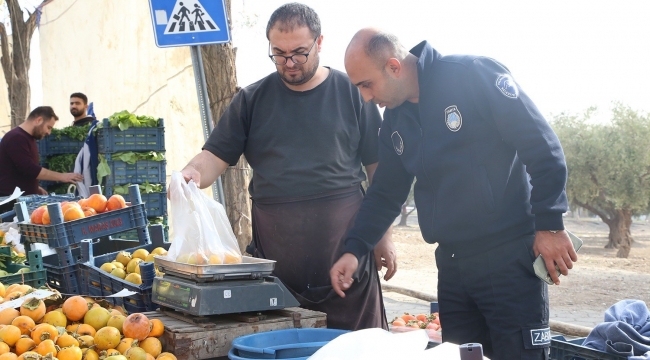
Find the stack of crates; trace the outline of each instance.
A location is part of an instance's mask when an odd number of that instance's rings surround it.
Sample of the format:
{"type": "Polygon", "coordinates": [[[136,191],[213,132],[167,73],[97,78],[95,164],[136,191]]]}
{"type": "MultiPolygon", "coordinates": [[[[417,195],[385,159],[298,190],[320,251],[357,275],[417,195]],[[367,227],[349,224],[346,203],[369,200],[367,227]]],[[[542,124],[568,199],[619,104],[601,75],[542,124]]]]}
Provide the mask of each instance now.
{"type": "MultiPolygon", "coordinates": [[[[49,169],[48,162],[49,158],[56,156],[67,155],[74,159],[83,147],[85,142],[84,140],[73,139],[62,134],[59,139],[54,135],[49,135],[38,141],[37,142],[41,167],[49,169]]],[[[66,187],[65,184],[52,181],[40,181],[40,186],[50,192],[66,187]]],[[[67,169],[67,172],[72,172],[74,169],[74,164],[73,162],[71,168],[67,169]]],[[[61,191],[55,191],[58,193],[66,193],[61,191]]]]}
{"type": "Polygon", "coordinates": [[[45,244],[56,253],[43,257],[43,264],[47,272],[47,285],[65,294],[87,295],[87,287],[79,271],[79,263],[86,261],[80,249],[81,240],[92,239],[98,243],[96,253],[107,253],[132,248],[139,245],[152,244],[148,229],[145,206],[141,199],[138,185],[129,187],[131,205],[122,209],[109,211],[92,216],[70,221],[64,222],[60,203],[51,203],[47,205],[51,221],[50,225],[31,224],[26,202],[20,202],[15,207],[19,221],[18,225],[21,235],[21,241],[26,247],[35,244],[45,244]],[[111,236],[132,229],[136,230],[137,241],[114,241],[111,236]]]}
{"type": "Polygon", "coordinates": [[[25,284],[30,286],[33,288],[39,288],[45,285],[46,281],[46,272],[43,266],[43,261],[40,250],[29,251],[27,255],[27,265],[14,263],[7,257],[11,256],[11,246],[0,246],[0,254],[4,255],[3,265],[3,269],[10,274],[0,277],[0,281],[5,287],[12,284],[25,284]]]}
{"type": "MultiPolygon", "coordinates": [[[[111,173],[103,180],[104,194],[107,198],[115,193],[114,187],[129,184],[133,185],[150,184],[157,184],[162,185],[162,192],[141,193],[142,200],[145,204],[147,216],[151,222],[162,223],[166,228],[167,222],[166,163],[166,161],[139,160],[134,164],[130,164],[115,158],[114,154],[122,152],[159,152],[164,153],[165,149],[164,132],[164,120],[159,118],[157,127],[131,127],[126,130],[122,130],[117,127],[111,127],[108,119],[104,119],[101,127],[97,131],[98,153],[105,158],[111,173]]],[[[133,238],[133,232],[120,235],[125,238],[133,238]]],[[[128,195],[123,195],[127,202],[132,201],[128,195]]]]}

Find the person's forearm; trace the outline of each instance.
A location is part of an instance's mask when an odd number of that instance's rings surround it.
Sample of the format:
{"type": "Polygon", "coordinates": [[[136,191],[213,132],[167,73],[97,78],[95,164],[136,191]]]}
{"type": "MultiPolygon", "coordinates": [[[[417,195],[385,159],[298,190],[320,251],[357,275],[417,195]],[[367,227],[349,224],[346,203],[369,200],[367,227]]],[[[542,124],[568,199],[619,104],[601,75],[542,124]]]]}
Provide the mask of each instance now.
{"type": "Polygon", "coordinates": [[[211,186],[224,171],[228,167],[228,163],[227,163],[207,150],[204,150],[197,155],[187,164],[185,168],[192,168],[200,173],[200,182],[199,187],[203,189],[211,186]]]}
{"type": "Polygon", "coordinates": [[[37,177],[38,180],[53,181],[64,182],[65,180],[63,178],[61,173],[49,170],[43,167],[37,177]]]}

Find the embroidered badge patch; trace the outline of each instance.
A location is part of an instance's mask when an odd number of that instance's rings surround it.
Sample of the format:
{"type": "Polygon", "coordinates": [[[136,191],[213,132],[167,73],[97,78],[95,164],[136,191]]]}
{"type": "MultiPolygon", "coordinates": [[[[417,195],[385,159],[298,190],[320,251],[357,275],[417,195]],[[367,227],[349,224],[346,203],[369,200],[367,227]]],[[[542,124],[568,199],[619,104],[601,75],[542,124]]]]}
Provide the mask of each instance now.
{"type": "Polygon", "coordinates": [[[457,107],[458,106],[453,105],[446,108],[445,111],[445,121],[448,128],[453,132],[457,132],[461,128],[462,124],[462,117],[460,112],[457,107]]]}
{"type": "Polygon", "coordinates": [[[531,334],[531,341],[533,346],[546,345],[550,344],[551,340],[550,328],[545,328],[541,329],[534,329],[530,330],[531,334]]]}
{"type": "Polygon", "coordinates": [[[394,131],[391,135],[391,139],[393,143],[394,147],[395,150],[398,155],[402,155],[403,153],[404,148],[404,144],[402,139],[400,135],[397,131],[394,131]]]}
{"type": "Polygon", "coordinates": [[[518,90],[517,86],[512,77],[508,74],[503,74],[497,77],[496,84],[497,88],[508,98],[516,99],[518,96],[518,90]]]}

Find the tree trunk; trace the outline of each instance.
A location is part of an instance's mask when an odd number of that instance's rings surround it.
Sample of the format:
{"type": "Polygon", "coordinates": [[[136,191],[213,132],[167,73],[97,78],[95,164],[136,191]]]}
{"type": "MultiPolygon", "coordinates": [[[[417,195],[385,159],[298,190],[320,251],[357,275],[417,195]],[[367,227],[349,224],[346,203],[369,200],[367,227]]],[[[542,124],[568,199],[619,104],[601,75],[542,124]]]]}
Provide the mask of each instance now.
{"type": "MultiPolygon", "coordinates": [[[[215,126],[219,119],[230,103],[233,97],[238,92],[235,64],[236,49],[230,44],[215,44],[201,47],[211,112],[215,126]]],[[[242,156],[236,166],[227,168],[222,177],[226,207],[226,211],[238,241],[242,254],[252,238],[251,219],[251,204],[247,186],[250,181],[251,171],[246,159],[242,156]]],[[[225,0],[226,8],[229,20],[231,18],[231,0],[225,0]]]]}
{"type": "Polygon", "coordinates": [[[0,61],[7,84],[9,101],[11,112],[11,128],[14,128],[23,122],[29,113],[31,93],[30,89],[28,72],[30,68],[30,46],[31,40],[36,24],[36,10],[24,21],[23,13],[17,0],[7,0],[7,6],[9,11],[12,35],[11,47],[4,24],[0,22],[0,35],[1,57],[0,61]]]}
{"type": "Polygon", "coordinates": [[[615,216],[606,222],[610,229],[609,237],[609,241],[605,248],[618,248],[617,257],[622,258],[628,258],[633,240],[630,230],[632,222],[632,213],[628,210],[617,210],[615,216]]]}
{"type": "Polygon", "coordinates": [[[400,221],[398,225],[396,226],[408,226],[407,224],[407,220],[411,213],[415,211],[416,208],[414,207],[411,211],[407,211],[407,204],[404,204],[402,207],[400,221]]]}

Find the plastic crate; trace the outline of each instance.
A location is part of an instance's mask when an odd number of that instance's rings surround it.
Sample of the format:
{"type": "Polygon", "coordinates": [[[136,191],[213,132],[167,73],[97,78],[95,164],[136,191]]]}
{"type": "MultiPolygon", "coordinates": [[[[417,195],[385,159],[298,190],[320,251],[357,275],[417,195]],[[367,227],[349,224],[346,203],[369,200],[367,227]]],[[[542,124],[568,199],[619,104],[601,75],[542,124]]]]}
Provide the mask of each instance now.
{"type": "MultiPolygon", "coordinates": [[[[158,306],[151,301],[153,280],[155,273],[148,279],[143,278],[143,284],[137,285],[126,281],[110,274],[100,269],[102,264],[113,261],[120,252],[114,252],[98,256],[88,255],[89,262],[79,264],[81,277],[87,286],[89,296],[110,296],[124,289],[136,292],[136,294],[124,298],[114,297],[107,297],[104,299],[116,305],[123,306],[129,312],[154,311],[158,306]]],[[[171,243],[165,242],[161,225],[151,226],[151,244],[142,245],[126,250],[131,253],[138,249],[144,249],[151,251],[157,247],[162,247],[169,250],[171,243]]],[[[143,264],[150,264],[153,271],[153,263],[141,263],[141,269],[143,264]]],[[[141,270],[144,274],[145,270],[141,270]]]]}
{"type": "MultiPolygon", "coordinates": [[[[18,224],[21,234],[21,243],[42,243],[47,244],[51,248],[67,247],[71,245],[80,243],[84,239],[97,238],[114,234],[135,228],[142,228],[146,229],[147,222],[145,208],[145,204],[136,204],[125,208],[99,214],[89,217],[52,225],[35,225],[28,222],[19,222],[18,224]]],[[[60,204],[48,205],[49,213],[52,218],[52,207],[58,206],[60,212],[60,204]]]]}
{"type": "MultiPolygon", "coordinates": [[[[127,240],[138,239],[138,232],[137,234],[138,229],[133,229],[128,231],[117,234],[114,237],[127,240]]],[[[162,225],[165,239],[168,239],[169,227],[167,221],[167,217],[164,217],[162,225]]],[[[149,226],[152,226],[157,224],[151,224],[150,222],[149,226]]],[[[147,220],[151,221],[151,217],[147,220]]],[[[157,217],[152,217],[155,218],[157,217]]]]}
{"type": "Polygon", "coordinates": [[[160,161],[142,160],[138,161],[134,164],[129,164],[120,160],[111,160],[110,154],[106,154],[107,162],[111,172],[106,178],[106,188],[116,185],[129,184],[139,184],[147,182],[154,184],[163,184],[166,180],[166,161],[160,161]]]}
{"type": "MultiPolygon", "coordinates": [[[[46,275],[46,271],[43,266],[43,261],[40,250],[34,250],[27,253],[27,259],[29,266],[13,263],[9,260],[5,260],[5,270],[10,273],[14,273],[23,268],[29,268],[30,270],[24,273],[14,274],[0,277],[0,282],[6,286],[12,284],[20,283],[28,285],[34,288],[38,288],[45,285],[47,277],[46,275]]],[[[0,249],[0,253],[6,255],[11,255],[11,248],[8,246],[2,246],[0,249]]]]}
{"type": "MultiPolygon", "coordinates": [[[[31,195],[19,197],[15,202],[25,202],[29,215],[37,208],[42,205],[59,202],[70,201],[75,201],[82,198],[80,197],[76,197],[73,193],[68,195],[31,195]]],[[[0,214],[3,221],[7,221],[9,222],[16,216],[16,212],[13,210],[0,214]]]]}
{"type": "MultiPolygon", "coordinates": [[[[167,215],[167,192],[165,191],[163,192],[155,193],[151,193],[141,194],[142,201],[145,205],[146,217],[159,217],[167,215]]],[[[112,194],[113,196],[112,189],[107,187],[105,191],[105,196],[109,198],[112,194]]],[[[131,202],[131,196],[127,194],[123,196],[126,202],[131,202]]]]}
{"type": "Polygon", "coordinates": [[[595,349],[582,346],[585,338],[580,338],[572,340],[567,340],[562,336],[555,336],[551,338],[550,357],[553,360],[626,360],[628,357],[605,353],[595,349]]]}
{"type": "Polygon", "coordinates": [[[97,140],[99,153],[105,154],[109,154],[117,152],[130,151],[165,151],[164,127],[164,123],[163,119],[159,119],[159,126],[155,128],[149,127],[132,127],[126,130],[122,131],[118,128],[110,126],[108,119],[103,119],[103,127],[97,130],[97,140]]]}
{"type": "Polygon", "coordinates": [[[83,148],[85,141],[81,141],[74,139],[72,139],[64,135],[61,135],[60,140],[56,140],[53,136],[46,136],[41,140],[37,142],[38,149],[40,157],[43,159],[48,156],[64,154],[77,154],[83,148]]]}
{"type": "MultiPolygon", "coordinates": [[[[88,259],[84,259],[81,247],[73,248],[61,248],[57,249],[57,253],[43,257],[43,264],[47,272],[47,282],[49,286],[64,294],[76,294],[80,295],[87,294],[87,287],[81,276],[79,276],[79,263],[88,261],[88,259]]],[[[131,240],[113,239],[110,237],[102,237],[96,242],[92,243],[93,253],[100,254],[110,253],[133,248],[141,244],[138,240],[131,240]]],[[[150,239],[146,239],[144,243],[150,243],[150,239]]]]}

